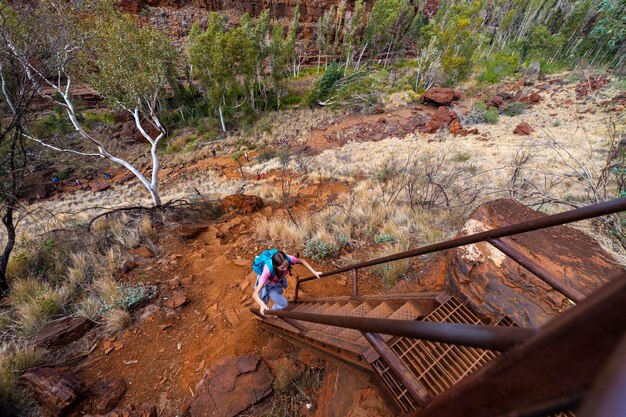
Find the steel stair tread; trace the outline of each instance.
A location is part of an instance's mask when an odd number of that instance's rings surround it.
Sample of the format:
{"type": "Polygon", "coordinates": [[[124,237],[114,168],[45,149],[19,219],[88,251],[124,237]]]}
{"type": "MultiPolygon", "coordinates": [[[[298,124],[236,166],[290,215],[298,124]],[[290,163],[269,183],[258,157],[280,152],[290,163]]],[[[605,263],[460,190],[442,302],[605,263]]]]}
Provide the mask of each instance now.
{"type": "MultiPolygon", "coordinates": [[[[406,302],[399,308],[393,312],[390,316],[386,317],[387,319],[400,320],[408,320],[413,321],[424,315],[421,309],[412,302],[406,302]]],[[[386,342],[392,339],[393,337],[392,335],[382,334],[381,332],[380,337],[386,342]]],[[[368,342],[362,337],[357,340],[357,342],[362,344],[368,342]]]]}
{"type": "MultiPolygon", "coordinates": [[[[352,311],[357,307],[352,303],[348,303],[343,305],[340,309],[335,312],[336,315],[349,316],[352,311]]],[[[337,335],[346,329],[339,327],[333,326],[329,326],[324,330],[324,334],[325,333],[333,335],[337,335]]]]}
{"type": "MultiPolygon", "coordinates": [[[[394,311],[392,307],[386,302],[382,302],[373,309],[366,314],[365,317],[370,318],[386,318],[390,316],[394,311]]],[[[360,331],[352,329],[346,329],[337,335],[338,337],[350,340],[356,341],[362,337],[362,335],[360,331]]],[[[363,344],[367,345],[367,343],[363,344]]]]}

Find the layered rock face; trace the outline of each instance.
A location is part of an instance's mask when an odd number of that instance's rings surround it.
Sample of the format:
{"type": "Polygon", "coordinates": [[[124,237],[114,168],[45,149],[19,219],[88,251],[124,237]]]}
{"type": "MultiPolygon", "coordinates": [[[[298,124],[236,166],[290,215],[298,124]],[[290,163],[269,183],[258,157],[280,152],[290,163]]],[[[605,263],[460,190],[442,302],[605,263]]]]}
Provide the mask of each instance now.
{"type": "MultiPolygon", "coordinates": [[[[482,315],[496,320],[504,315],[509,316],[517,325],[525,327],[539,327],[572,305],[564,296],[488,243],[477,243],[449,251],[446,266],[446,292],[460,299],[482,315]]],[[[584,295],[589,295],[624,270],[613,259],[610,254],[604,251],[595,240],[581,231],[566,225],[525,233],[502,239],[551,273],[562,284],[576,290],[584,295]]],[[[483,204],[476,209],[458,236],[465,236],[545,216],[512,200],[500,199],[483,204]]]]}

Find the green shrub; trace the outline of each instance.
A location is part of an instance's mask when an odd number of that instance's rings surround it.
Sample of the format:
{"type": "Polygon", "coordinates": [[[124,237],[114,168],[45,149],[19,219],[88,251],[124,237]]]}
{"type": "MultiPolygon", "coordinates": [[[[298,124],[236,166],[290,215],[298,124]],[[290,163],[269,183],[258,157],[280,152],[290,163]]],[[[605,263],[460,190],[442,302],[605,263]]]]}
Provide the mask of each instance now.
{"type": "Polygon", "coordinates": [[[379,244],[386,243],[394,243],[396,240],[392,235],[388,234],[381,234],[375,237],[375,243],[379,244]]]}
{"type": "Polygon", "coordinates": [[[73,131],[73,128],[70,122],[59,106],[56,106],[55,111],[49,114],[46,118],[42,119],[36,120],[31,127],[31,130],[34,136],[45,139],[48,139],[58,135],[66,135],[73,131]]]}
{"type": "Polygon", "coordinates": [[[515,54],[510,54],[500,53],[490,58],[487,58],[483,72],[477,77],[478,81],[488,83],[496,83],[500,81],[505,77],[513,75],[517,71],[519,57],[515,54]]]}
{"type": "Polygon", "coordinates": [[[156,287],[152,286],[147,287],[142,285],[123,287],[120,290],[120,297],[117,303],[118,307],[119,307],[125,310],[130,310],[136,306],[149,299],[153,298],[157,291],[156,287]]]}
{"type": "Polygon", "coordinates": [[[525,103],[519,102],[513,102],[508,104],[503,108],[502,112],[504,115],[511,116],[517,116],[522,114],[526,111],[527,107],[525,103]]]}
{"type": "Polygon", "coordinates": [[[319,81],[314,86],[307,99],[307,103],[310,105],[318,104],[328,99],[335,92],[338,87],[338,83],[344,76],[344,70],[335,62],[327,67],[325,72],[319,81]]]}
{"type": "Polygon", "coordinates": [[[496,124],[499,119],[499,115],[497,110],[494,106],[487,109],[486,105],[483,101],[479,101],[474,104],[472,109],[465,118],[465,122],[470,125],[479,123],[496,124]]]}
{"type": "Polygon", "coordinates": [[[321,240],[317,238],[311,238],[305,242],[304,249],[304,256],[314,259],[319,259],[330,258],[336,256],[340,248],[334,243],[330,242],[326,242],[321,240]]]}

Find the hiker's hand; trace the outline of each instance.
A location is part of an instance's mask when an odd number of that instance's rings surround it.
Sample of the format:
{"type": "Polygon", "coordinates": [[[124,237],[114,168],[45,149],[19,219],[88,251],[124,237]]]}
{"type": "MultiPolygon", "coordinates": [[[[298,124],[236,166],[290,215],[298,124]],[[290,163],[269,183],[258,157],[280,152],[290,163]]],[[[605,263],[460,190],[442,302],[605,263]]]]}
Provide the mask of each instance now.
{"type": "Polygon", "coordinates": [[[318,278],[316,279],[320,279],[321,277],[322,272],[318,271],[314,271],[314,275],[318,278]]]}
{"type": "Polygon", "coordinates": [[[265,316],[265,311],[269,309],[267,306],[268,305],[263,305],[261,306],[260,307],[260,314],[264,316],[265,316]]]}

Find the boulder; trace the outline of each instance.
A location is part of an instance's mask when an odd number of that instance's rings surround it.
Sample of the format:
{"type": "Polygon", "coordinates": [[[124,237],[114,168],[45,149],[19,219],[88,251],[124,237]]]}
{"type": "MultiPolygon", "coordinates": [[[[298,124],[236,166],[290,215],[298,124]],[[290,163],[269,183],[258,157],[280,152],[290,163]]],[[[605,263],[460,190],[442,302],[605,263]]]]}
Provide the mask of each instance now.
{"type": "Polygon", "coordinates": [[[157,413],[156,406],[150,403],[146,403],[138,407],[133,405],[129,405],[112,411],[105,414],[100,414],[86,415],[83,417],[157,417],[157,413]]]}
{"type": "Polygon", "coordinates": [[[450,88],[440,88],[436,87],[428,90],[423,94],[422,99],[423,103],[433,103],[440,106],[446,106],[450,105],[454,101],[461,99],[461,94],[457,91],[450,88]]]}
{"type": "Polygon", "coordinates": [[[450,110],[441,105],[433,115],[427,126],[422,129],[423,133],[434,133],[438,131],[443,128],[448,127],[454,120],[458,120],[458,115],[454,111],[450,110]]]}
{"type": "Polygon", "coordinates": [[[523,97],[518,101],[528,104],[535,104],[539,103],[542,99],[541,95],[539,93],[535,92],[531,94],[523,97]]]}
{"type": "MultiPolygon", "coordinates": [[[[455,249],[447,253],[445,290],[468,305],[480,314],[495,320],[507,314],[520,327],[539,327],[560,313],[571,304],[564,296],[488,243],[479,243],[455,249]]],[[[564,226],[552,228],[517,235],[503,240],[534,261],[541,265],[563,284],[586,295],[591,293],[607,282],[610,278],[623,273],[623,269],[599,245],[595,240],[579,230],[564,226]]],[[[512,200],[500,199],[480,205],[470,217],[458,237],[546,216],[512,200]]]]}
{"type": "Polygon", "coordinates": [[[34,335],[32,339],[35,344],[43,346],[48,346],[52,347],[61,346],[72,342],[80,338],[88,331],[91,326],[90,321],[83,317],[67,317],[51,322],[46,325],[34,335]]]}
{"type": "Polygon", "coordinates": [[[534,130],[529,124],[525,122],[520,122],[514,130],[513,133],[517,135],[527,135],[525,136],[531,135],[534,131],[534,130]]]}
{"type": "Polygon", "coordinates": [[[127,385],[123,379],[114,379],[112,380],[102,381],[89,387],[89,396],[81,406],[82,412],[86,414],[102,414],[110,412],[120,402],[126,391],[127,385]]]}
{"type": "Polygon", "coordinates": [[[499,109],[505,105],[505,99],[501,96],[496,94],[493,98],[486,103],[488,107],[494,107],[498,109],[499,109]]]}
{"type": "Polygon", "coordinates": [[[57,416],[64,415],[66,410],[78,402],[86,391],[86,387],[83,382],[73,375],[65,372],[61,372],[50,368],[35,368],[27,371],[19,377],[19,383],[27,388],[33,395],[50,416],[57,416]]]}
{"type": "Polygon", "coordinates": [[[269,369],[258,354],[253,353],[242,356],[225,358],[219,361],[206,372],[202,380],[196,387],[196,396],[191,405],[190,410],[191,417],[233,417],[254,404],[268,396],[272,391],[272,385],[273,379],[269,369]]]}
{"type": "Polygon", "coordinates": [[[259,210],[265,205],[261,197],[251,195],[235,194],[226,197],[221,201],[221,206],[224,211],[228,213],[233,213],[245,215],[250,214],[259,210]]]}

